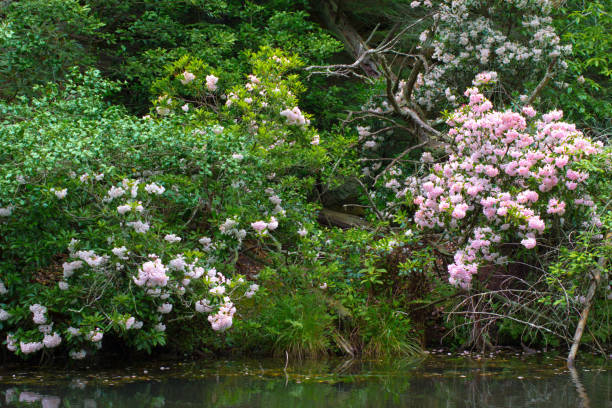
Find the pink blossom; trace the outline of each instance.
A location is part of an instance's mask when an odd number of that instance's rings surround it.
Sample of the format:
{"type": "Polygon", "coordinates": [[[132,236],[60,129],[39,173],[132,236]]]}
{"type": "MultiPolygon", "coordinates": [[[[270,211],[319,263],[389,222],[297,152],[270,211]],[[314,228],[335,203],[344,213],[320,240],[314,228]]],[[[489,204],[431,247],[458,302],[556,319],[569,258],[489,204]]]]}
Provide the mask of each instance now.
{"type": "Polygon", "coordinates": [[[217,313],[213,315],[209,315],[208,319],[211,324],[211,327],[216,331],[223,331],[227,329],[232,326],[233,320],[233,316],[235,313],[236,309],[231,302],[227,301],[221,305],[217,313]]]}
{"type": "Polygon", "coordinates": [[[206,86],[209,91],[213,92],[217,90],[217,87],[218,79],[216,76],[212,75],[207,75],[206,78],[206,86]]]}
{"type": "Polygon", "coordinates": [[[136,285],[141,286],[145,285],[149,287],[162,286],[166,286],[169,278],[166,274],[167,268],[162,264],[159,258],[152,261],[145,262],[142,266],[138,271],[138,278],[135,277],[133,278],[136,285]]]}
{"type": "Polygon", "coordinates": [[[273,215],[270,220],[267,224],[267,228],[272,231],[278,228],[278,222],[277,220],[273,215]]]}
{"type": "Polygon", "coordinates": [[[108,197],[108,201],[112,201],[115,198],[117,198],[125,194],[126,192],[123,188],[119,187],[112,186],[108,192],[107,193],[108,197]]]}
{"type": "Polygon", "coordinates": [[[533,203],[537,201],[539,197],[538,193],[530,190],[525,190],[517,195],[517,202],[522,204],[524,203],[531,202],[533,203]]]}
{"type": "Polygon", "coordinates": [[[210,289],[209,292],[210,293],[214,295],[220,296],[224,294],[226,289],[225,286],[219,285],[220,286],[216,286],[210,289]]]}
{"type": "Polygon", "coordinates": [[[66,197],[67,193],[67,189],[63,189],[59,190],[51,189],[52,193],[53,191],[54,193],[58,199],[62,199],[66,197]]]}
{"type": "Polygon", "coordinates": [[[175,258],[173,259],[168,263],[169,268],[175,270],[180,271],[184,271],[188,264],[185,260],[184,255],[180,254],[175,258]]]}
{"type": "Polygon", "coordinates": [[[187,84],[192,82],[196,77],[193,73],[186,71],[184,71],[182,75],[183,77],[180,81],[183,85],[187,85],[187,84]]]}
{"type": "Polygon", "coordinates": [[[7,349],[12,352],[15,352],[17,349],[17,344],[16,340],[13,335],[9,333],[6,338],[7,349]]]}
{"type": "Polygon", "coordinates": [[[565,213],[565,202],[559,200],[555,198],[551,198],[548,203],[547,212],[547,213],[551,214],[555,214],[562,215],[565,213]]]}
{"type": "Polygon", "coordinates": [[[88,339],[92,342],[96,343],[101,341],[103,337],[103,333],[100,328],[96,328],[94,331],[90,331],[88,337],[88,339]]]}
{"type": "Polygon", "coordinates": [[[11,317],[11,314],[9,313],[5,310],[1,308],[0,309],[0,321],[5,321],[11,317]]]}
{"type": "Polygon", "coordinates": [[[74,274],[74,271],[82,267],[83,266],[83,262],[79,260],[77,261],[69,262],[65,262],[62,264],[63,268],[63,275],[65,279],[69,278],[70,277],[74,274]]]}
{"type": "Polygon", "coordinates": [[[20,348],[22,353],[25,354],[29,354],[34,353],[40,350],[45,346],[42,342],[30,342],[28,343],[20,342],[20,348]]]}
{"type": "MultiPolygon", "coordinates": [[[[481,206],[483,213],[474,214],[475,233],[456,254],[455,262],[449,266],[450,282],[466,287],[482,262],[505,262],[493,246],[501,243],[501,236],[494,231],[506,231],[504,237],[519,233],[527,246],[535,245],[535,233],[544,233],[546,226],[543,216],[547,214],[561,215],[565,210],[565,203],[551,197],[558,192],[566,194],[577,189],[589,177],[588,173],[571,170],[571,165],[586,155],[601,151],[601,145],[592,142],[578,131],[574,125],[558,121],[562,118],[562,111],[553,111],[542,116],[542,120],[534,120],[536,113],[532,107],[525,106],[520,113],[509,111],[493,111],[491,102],[476,87],[465,91],[470,104],[457,109],[446,121],[451,128],[448,133],[447,160],[431,167],[429,175],[421,179],[406,180],[404,184],[412,194],[416,207],[414,221],[422,228],[444,228],[461,231],[465,227],[462,223],[469,210],[481,206]],[[539,203],[546,199],[548,206],[539,203]]],[[[478,85],[493,79],[482,73],[473,82],[478,85]]],[[[501,45],[497,50],[503,54],[509,52],[501,45]]]]}
{"type": "Polygon", "coordinates": [[[421,157],[421,161],[424,163],[433,163],[434,161],[434,159],[431,153],[429,152],[424,152],[421,157]]]}
{"type": "Polygon", "coordinates": [[[173,308],[173,305],[169,303],[164,303],[158,307],[157,311],[162,314],[167,314],[171,312],[173,308]]]}
{"type": "Polygon", "coordinates": [[[258,221],[251,223],[251,227],[256,231],[259,233],[263,232],[267,227],[268,225],[266,222],[262,221],[258,221]]]}
{"type": "Polygon", "coordinates": [[[534,248],[536,245],[536,239],[533,237],[529,237],[522,240],[521,243],[525,248],[530,249],[534,248]]]}
{"type": "Polygon", "coordinates": [[[129,317],[123,321],[123,324],[126,330],[129,330],[133,328],[136,322],[136,319],[132,316],[129,317]]]}
{"type": "Polygon", "coordinates": [[[538,216],[534,216],[529,218],[528,223],[528,228],[536,230],[540,232],[543,232],[545,228],[545,224],[538,216]]]}
{"type": "Polygon", "coordinates": [[[111,252],[120,259],[124,260],[128,258],[127,257],[126,255],[128,251],[126,247],[124,246],[121,247],[112,249],[111,252]]]}
{"type": "Polygon", "coordinates": [[[29,309],[33,314],[33,321],[34,323],[39,325],[47,323],[46,322],[46,318],[45,313],[47,312],[47,308],[46,307],[39,304],[34,304],[29,307],[29,309]]]}
{"type": "Polygon", "coordinates": [[[150,183],[145,186],[145,191],[150,194],[154,194],[161,195],[165,190],[166,189],[162,186],[158,185],[155,183],[150,183]]]}
{"type": "Polygon", "coordinates": [[[129,204],[125,204],[125,205],[118,206],[117,209],[118,213],[122,215],[130,211],[131,211],[131,207],[129,204]]]}
{"type": "Polygon", "coordinates": [[[164,240],[165,240],[170,243],[180,242],[182,238],[174,234],[168,234],[164,236],[164,240]]]}
{"type": "Polygon", "coordinates": [[[466,204],[460,204],[456,206],[455,207],[452,213],[452,217],[456,219],[461,219],[465,217],[466,216],[466,212],[469,206],[466,204]]]}
{"type": "Polygon", "coordinates": [[[54,333],[51,335],[47,334],[44,336],[43,343],[46,348],[53,348],[57,347],[61,343],[62,339],[60,335],[58,333],[54,333]]]}
{"type": "Polygon", "coordinates": [[[522,113],[527,116],[529,117],[533,117],[536,115],[536,111],[535,110],[532,106],[529,105],[522,108],[522,113]]]}
{"type": "Polygon", "coordinates": [[[298,107],[295,107],[291,109],[286,109],[280,112],[280,115],[286,117],[287,124],[292,125],[306,125],[310,123],[310,122],[302,113],[298,107]]]}
{"type": "Polygon", "coordinates": [[[136,233],[146,233],[149,229],[150,227],[148,223],[144,223],[140,221],[137,221],[133,222],[129,222],[125,224],[133,227],[136,233]]]}
{"type": "Polygon", "coordinates": [[[209,313],[213,310],[208,299],[204,299],[195,303],[195,310],[199,313],[209,313]]]}
{"type": "Polygon", "coordinates": [[[557,157],[555,160],[555,165],[560,168],[562,168],[568,163],[569,159],[570,158],[566,155],[562,155],[564,156],[557,157]]]}

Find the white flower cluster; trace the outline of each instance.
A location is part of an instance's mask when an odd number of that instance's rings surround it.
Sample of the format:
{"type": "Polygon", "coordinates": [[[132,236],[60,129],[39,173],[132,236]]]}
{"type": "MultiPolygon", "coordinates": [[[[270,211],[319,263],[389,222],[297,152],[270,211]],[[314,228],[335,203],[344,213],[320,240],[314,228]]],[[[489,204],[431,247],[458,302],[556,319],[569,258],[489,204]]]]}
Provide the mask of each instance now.
{"type": "Polygon", "coordinates": [[[297,106],[291,109],[286,109],[280,112],[280,115],[286,118],[287,124],[292,125],[296,125],[301,126],[310,124],[310,120],[306,118],[297,106]]]}
{"type": "MultiPolygon", "coordinates": [[[[479,71],[494,66],[508,77],[517,76],[519,72],[536,73],[543,71],[552,59],[568,54],[571,50],[571,46],[561,46],[560,40],[552,25],[552,18],[548,16],[551,9],[551,2],[546,0],[511,0],[488,2],[481,0],[443,0],[433,10],[433,19],[436,27],[435,32],[428,30],[422,32],[420,36],[421,47],[433,47],[432,59],[438,63],[431,66],[429,70],[419,76],[415,88],[416,101],[422,106],[431,110],[443,95],[449,102],[455,102],[455,97],[447,92],[448,88],[455,89],[457,78],[468,79],[479,71]],[[516,7],[522,14],[522,29],[508,32],[504,21],[495,20],[493,16],[507,15],[505,11],[508,6],[516,7]],[[485,16],[481,10],[488,10],[485,16]]],[[[563,61],[559,61],[557,66],[563,69],[568,65],[563,61]]],[[[423,4],[431,14],[432,3],[423,4]]],[[[411,7],[419,7],[421,2],[413,1],[411,7]]]]}

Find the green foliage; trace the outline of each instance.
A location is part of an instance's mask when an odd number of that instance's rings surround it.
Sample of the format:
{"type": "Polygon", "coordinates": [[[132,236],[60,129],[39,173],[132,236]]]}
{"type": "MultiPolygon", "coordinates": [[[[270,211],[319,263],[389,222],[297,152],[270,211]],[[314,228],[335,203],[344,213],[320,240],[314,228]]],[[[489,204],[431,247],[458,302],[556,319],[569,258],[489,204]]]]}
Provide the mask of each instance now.
{"type": "Polygon", "coordinates": [[[88,51],[91,43],[100,39],[100,28],[104,26],[104,22],[97,18],[88,6],[74,0],[28,0],[26,1],[11,1],[0,3],[0,77],[0,98],[11,98],[21,93],[28,92],[33,85],[62,79],[74,65],[87,66],[95,62],[95,56],[88,51]]]}
{"type": "Polygon", "coordinates": [[[547,94],[554,107],[561,107],[569,118],[581,127],[585,127],[596,134],[609,134],[610,122],[612,115],[612,88],[610,84],[612,79],[612,40],[610,34],[612,27],[612,7],[609,2],[595,1],[572,0],[565,3],[558,11],[555,21],[557,28],[562,34],[562,38],[566,43],[571,44],[573,51],[569,59],[567,73],[564,79],[569,85],[560,92],[548,90],[547,94]]]}
{"type": "Polygon", "coordinates": [[[274,308],[269,311],[273,313],[273,319],[279,322],[271,329],[275,339],[275,349],[278,354],[283,354],[285,350],[296,357],[317,357],[328,353],[331,341],[330,336],[332,332],[332,316],[327,313],[327,308],[320,296],[311,294],[297,297],[292,296],[282,297],[274,302],[274,308]]]}
{"type": "MultiPolygon", "coordinates": [[[[27,307],[37,303],[46,304],[58,331],[73,323],[86,335],[98,327],[120,344],[147,352],[164,345],[180,351],[238,351],[313,356],[345,353],[377,357],[418,353],[421,321],[411,308],[429,303],[455,306],[454,289],[433,274],[441,263],[440,249],[418,233],[396,233],[411,228],[412,205],[389,206],[397,192],[383,186],[391,179],[381,176],[371,192],[365,184],[381,167],[372,158],[393,157],[416,139],[411,124],[376,135],[377,151],[359,148],[365,139],[341,122],[347,110],[374,109],[387,90],[383,80],[361,83],[307,75],[304,66],[343,61],[341,43],[328,34],[313,16],[321,5],[311,1],[157,0],[26,0],[0,2],[0,281],[8,287],[8,295],[0,295],[0,310],[11,315],[0,322],[0,333],[11,333],[20,341],[38,341],[42,337],[27,307]],[[207,280],[193,282],[187,298],[174,291],[170,296],[175,305],[166,333],[155,329],[160,301],[138,291],[131,279],[152,253],[165,261],[182,254],[188,262],[216,269],[233,279],[240,312],[233,331],[213,334],[206,319],[194,318],[194,303],[208,295],[207,280]],[[71,280],[69,290],[59,290],[63,263],[74,258],[74,250],[92,250],[112,257],[109,249],[126,245],[133,255],[123,272],[96,273],[91,268],[71,280]],[[382,220],[378,210],[355,211],[368,220],[367,226],[343,230],[319,225],[317,211],[324,205],[358,204],[356,208],[375,206],[397,215],[382,220]],[[121,218],[106,197],[110,186],[132,185],[139,180],[129,214],[121,218]],[[256,266],[245,275],[265,288],[254,298],[239,295],[245,258],[256,266]],[[151,230],[141,236],[124,223],[139,220],[137,200],[142,202],[151,230]],[[143,331],[127,331],[122,324],[133,315],[149,324],[143,331]],[[163,196],[153,197],[142,189],[149,182],[166,187],[163,196]],[[177,233],[183,240],[173,246],[162,237],[177,233]],[[268,227],[258,234],[250,225],[264,221],[268,227]],[[204,236],[211,245],[197,242],[204,236]],[[64,199],[56,194],[67,188],[64,199]]],[[[610,100],[611,10],[607,2],[572,0],[555,10],[553,22],[565,43],[574,47],[565,67],[539,97],[541,106],[563,108],[567,117],[600,139],[606,139],[612,113],[610,100]]],[[[539,306],[548,317],[579,311],[589,282],[589,273],[610,257],[609,241],[600,238],[610,230],[609,153],[578,163],[576,169],[589,171],[588,191],[595,199],[602,224],[590,229],[578,224],[577,209],[568,207],[564,220],[551,228],[551,242],[561,244],[548,259],[524,259],[547,273],[537,284],[539,306]]],[[[420,18],[422,10],[403,0],[348,4],[345,14],[364,32],[373,28],[373,17],[385,17],[371,44],[383,38],[396,20],[420,18]]],[[[610,278],[605,267],[584,341],[610,343],[610,278]]],[[[558,345],[559,339],[505,318],[485,338],[558,345]]],[[[498,99],[535,88],[549,62],[543,58],[534,67],[510,64],[504,68],[527,76],[511,75],[498,99]]],[[[493,2],[499,7],[490,20],[507,26],[513,40],[527,34],[513,2],[493,2]]],[[[403,157],[393,178],[418,173],[421,149],[415,149],[403,157]]],[[[449,343],[456,345],[469,340],[471,320],[458,317],[449,343]]],[[[453,83],[470,83],[478,64],[448,72],[453,83]]],[[[378,116],[367,123],[373,130],[396,124],[378,116]]],[[[83,341],[62,332],[64,348],[82,345],[83,341]]],[[[492,300],[488,310],[502,313],[507,304],[492,300]]],[[[419,29],[402,40],[400,48],[417,41],[419,29]]],[[[453,38],[447,50],[458,55],[463,47],[453,38]]],[[[577,313],[566,320],[574,325],[577,313]]],[[[437,114],[433,108],[422,117],[437,114]]],[[[530,317],[516,312],[518,320],[530,317]]]]}
{"type": "Polygon", "coordinates": [[[118,86],[101,78],[99,71],[73,72],[62,89],[53,84],[38,89],[39,95],[30,99],[22,97],[19,104],[0,104],[2,122],[0,168],[2,220],[0,279],[9,289],[0,306],[9,313],[6,330],[11,336],[6,344],[41,341],[43,335],[32,322],[28,308],[36,303],[47,307],[49,317],[69,347],[85,347],[99,344],[89,340],[97,330],[117,337],[129,347],[150,352],[154,347],[167,344],[160,309],[164,302],[174,304],[172,321],[195,320],[194,303],[206,298],[214,308],[230,301],[211,291],[216,285],[207,276],[190,279],[183,266],[167,268],[171,283],[162,294],[143,289],[138,280],[148,261],[171,265],[171,260],[183,259],[192,268],[215,268],[233,280],[224,283],[228,296],[243,289],[244,280],[234,267],[245,238],[261,250],[280,249],[284,240],[295,235],[300,223],[309,222],[313,209],[303,201],[312,186],[308,175],[326,160],[325,149],[309,143],[316,131],[308,126],[294,126],[278,113],[281,107],[295,106],[301,86],[295,77],[283,78],[284,71],[267,61],[273,50],[252,55],[255,71],[261,78],[261,87],[278,86],[283,91],[270,102],[270,112],[251,112],[247,105],[208,111],[209,105],[196,106],[192,112],[172,112],[169,95],[165,93],[162,115],[138,119],[103,99],[118,86]],[[284,135],[309,167],[295,166],[294,152],[287,148],[269,152],[261,146],[277,135],[284,135]],[[66,262],[80,259],[93,267],[81,266],[73,279],[66,273],[66,262]],[[144,322],[143,330],[127,330],[125,321],[131,317],[144,322]],[[250,224],[265,219],[270,222],[269,230],[257,233],[250,224]],[[157,185],[166,187],[157,198],[149,187],[157,185]],[[141,232],[130,224],[144,221],[149,226],[141,232]],[[168,242],[168,233],[181,237],[180,243],[168,242]],[[127,190],[115,199],[111,194],[112,188],[127,190]],[[113,249],[125,247],[128,255],[117,255],[113,249]],[[67,326],[76,327],[82,337],[71,334],[67,326]],[[102,267],[92,265],[101,259],[102,267]],[[237,119],[248,118],[246,125],[237,119]],[[78,251],[93,251],[91,256],[78,251]]]}
{"type": "Polygon", "coordinates": [[[82,2],[71,0],[25,0],[0,4],[0,17],[5,21],[0,27],[0,44],[4,50],[0,54],[0,97],[9,97],[28,92],[31,85],[44,83],[50,80],[62,81],[70,66],[97,67],[108,77],[128,83],[117,98],[132,111],[143,112],[151,99],[150,88],[157,78],[162,75],[167,64],[189,54],[219,68],[234,84],[250,70],[247,54],[263,46],[280,47],[298,53],[308,61],[319,63],[340,50],[340,44],[310,19],[308,1],[299,4],[268,1],[260,3],[229,1],[145,1],[89,0],[82,2]]]}
{"type": "Polygon", "coordinates": [[[612,258],[612,212],[608,209],[601,219],[601,225],[584,231],[577,236],[571,245],[561,248],[558,261],[551,265],[547,277],[550,293],[539,301],[543,304],[553,308],[575,310],[573,328],[583,308],[591,281],[597,272],[600,277],[593,301],[593,306],[588,324],[588,329],[584,335],[583,342],[592,343],[608,344],[611,340],[611,332],[612,306],[610,302],[612,291],[609,263],[612,258]]]}
{"type": "Polygon", "coordinates": [[[389,299],[376,305],[373,305],[363,310],[362,318],[364,322],[362,329],[362,336],[364,344],[363,352],[365,356],[380,357],[399,355],[414,355],[420,352],[421,347],[415,334],[413,326],[409,318],[405,312],[394,310],[392,309],[400,305],[389,299]]]}

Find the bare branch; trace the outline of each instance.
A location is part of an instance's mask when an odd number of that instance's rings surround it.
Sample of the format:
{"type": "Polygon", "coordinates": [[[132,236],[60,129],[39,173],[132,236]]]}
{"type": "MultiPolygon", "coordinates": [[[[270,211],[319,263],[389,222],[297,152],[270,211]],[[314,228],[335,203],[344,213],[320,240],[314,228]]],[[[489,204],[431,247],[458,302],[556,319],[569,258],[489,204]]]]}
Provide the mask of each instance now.
{"type": "Polygon", "coordinates": [[[407,154],[411,151],[424,146],[430,141],[427,140],[425,141],[420,143],[416,145],[414,145],[406,149],[390,162],[374,179],[373,183],[376,183],[378,179],[393,167],[400,160],[407,154]]]}
{"type": "Polygon", "coordinates": [[[309,72],[309,76],[315,74],[323,74],[329,76],[337,76],[346,77],[353,75],[371,82],[374,79],[355,72],[371,57],[381,56],[387,53],[391,53],[395,52],[393,49],[408,30],[430,17],[432,15],[428,15],[404,27],[397,34],[393,35],[398,25],[394,26],[385,39],[375,48],[366,48],[366,45],[371,39],[378,27],[376,27],[364,43],[362,39],[360,48],[364,48],[357,57],[355,61],[351,64],[320,65],[306,66],[305,71],[309,72]]]}
{"type": "Polygon", "coordinates": [[[531,105],[544,88],[552,78],[554,76],[553,71],[554,67],[556,64],[558,58],[556,56],[550,63],[544,76],[540,82],[537,86],[532,94],[527,101],[526,105],[531,105]]]}
{"type": "Polygon", "coordinates": [[[364,184],[358,177],[354,177],[354,178],[360,185],[363,188],[365,195],[367,198],[373,211],[374,211],[377,217],[380,221],[384,221],[384,216],[380,213],[372,199],[369,193],[367,188],[364,184]]]}

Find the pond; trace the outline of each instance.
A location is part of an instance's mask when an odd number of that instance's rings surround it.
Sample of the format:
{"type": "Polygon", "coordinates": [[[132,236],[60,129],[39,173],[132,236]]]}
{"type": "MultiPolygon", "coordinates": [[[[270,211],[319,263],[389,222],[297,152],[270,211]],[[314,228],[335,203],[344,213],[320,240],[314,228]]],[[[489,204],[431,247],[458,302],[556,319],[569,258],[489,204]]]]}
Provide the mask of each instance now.
{"type": "Polygon", "coordinates": [[[249,360],[210,360],[191,362],[163,362],[131,364],[121,368],[85,369],[51,369],[32,371],[15,367],[0,367],[0,406],[39,407],[49,408],[62,407],[264,407],[268,408],[285,407],[420,407],[556,407],[612,407],[612,365],[609,360],[591,358],[570,372],[561,357],[539,354],[528,356],[518,354],[462,355],[443,352],[426,354],[422,357],[389,361],[339,360],[303,361],[279,359],[249,360]]]}

